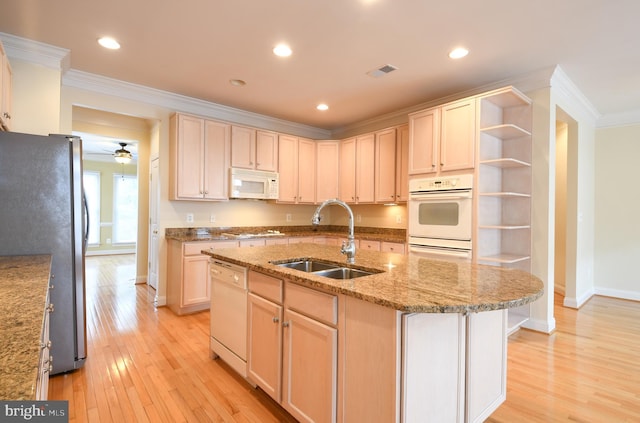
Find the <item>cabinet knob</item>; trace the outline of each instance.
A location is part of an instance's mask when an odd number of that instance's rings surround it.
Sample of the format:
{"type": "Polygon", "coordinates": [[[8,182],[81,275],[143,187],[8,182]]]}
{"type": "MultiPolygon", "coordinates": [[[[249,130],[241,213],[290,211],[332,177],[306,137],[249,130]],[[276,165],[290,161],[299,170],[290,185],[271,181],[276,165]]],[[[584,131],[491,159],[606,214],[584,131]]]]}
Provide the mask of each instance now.
{"type": "Polygon", "coordinates": [[[279,318],[277,317],[273,317],[272,319],[273,323],[277,323],[279,322],[279,318]]]}
{"type": "Polygon", "coordinates": [[[286,328],[289,327],[290,323],[288,322],[284,322],[283,321],[282,326],[286,328]]]}
{"type": "Polygon", "coordinates": [[[5,112],[4,113],[4,117],[8,119],[11,119],[11,115],[9,113],[5,112]]]}
{"type": "Polygon", "coordinates": [[[54,311],[54,306],[53,304],[49,304],[47,307],[47,311],[51,313],[52,312],[54,311]]]}

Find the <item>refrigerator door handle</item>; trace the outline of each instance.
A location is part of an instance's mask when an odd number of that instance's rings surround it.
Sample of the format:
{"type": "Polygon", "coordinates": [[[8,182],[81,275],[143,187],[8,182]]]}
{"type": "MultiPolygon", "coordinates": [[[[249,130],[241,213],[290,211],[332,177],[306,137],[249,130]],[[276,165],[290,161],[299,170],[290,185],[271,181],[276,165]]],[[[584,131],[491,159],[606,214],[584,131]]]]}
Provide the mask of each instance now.
{"type": "Polygon", "coordinates": [[[87,254],[86,253],[88,244],[89,234],[89,228],[90,228],[88,203],[86,197],[86,193],[83,188],[83,193],[82,198],[84,209],[85,227],[83,241],[83,253],[87,254]]]}

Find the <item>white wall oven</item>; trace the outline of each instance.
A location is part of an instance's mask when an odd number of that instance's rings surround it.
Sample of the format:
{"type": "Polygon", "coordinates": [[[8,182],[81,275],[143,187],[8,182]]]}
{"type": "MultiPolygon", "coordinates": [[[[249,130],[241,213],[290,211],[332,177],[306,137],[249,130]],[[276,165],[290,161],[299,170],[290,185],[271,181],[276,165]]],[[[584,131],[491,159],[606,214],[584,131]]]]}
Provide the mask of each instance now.
{"type": "Polygon", "coordinates": [[[426,256],[470,260],[472,248],[473,184],[473,174],[410,180],[409,185],[410,196],[409,201],[409,249],[410,253],[426,256]]]}

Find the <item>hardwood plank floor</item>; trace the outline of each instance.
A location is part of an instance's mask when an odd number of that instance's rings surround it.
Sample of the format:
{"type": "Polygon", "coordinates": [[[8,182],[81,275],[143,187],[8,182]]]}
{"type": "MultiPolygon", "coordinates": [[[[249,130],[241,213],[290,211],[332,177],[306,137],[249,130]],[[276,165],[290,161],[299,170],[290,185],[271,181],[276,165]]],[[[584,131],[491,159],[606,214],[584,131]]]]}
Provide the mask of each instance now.
{"type": "Polygon", "coordinates": [[[165,307],[154,308],[155,291],[144,284],[135,285],[135,257],[131,255],[116,256],[86,257],[86,280],[88,357],[84,367],[68,374],[57,375],[50,377],[49,400],[69,400],[70,422],[214,422],[296,422],[263,392],[250,386],[221,361],[211,359],[209,353],[209,311],[178,317],[165,307]]]}
{"type": "MultiPolygon", "coordinates": [[[[128,256],[87,257],[87,314],[88,358],[83,368],[69,374],[53,376],[50,380],[49,399],[69,400],[70,422],[291,422],[295,421],[260,390],[254,389],[219,360],[211,360],[208,353],[209,312],[178,317],[165,307],[155,309],[153,302],[155,291],[145,285],[134,285],[135,263],[133,254],[128,256]]],[[[551,335],[522,330],[509,338],[507,401],[486,421],[492,423],[535,422],[640,422],[640,303],[595,296],[578,311],[561,307],[562,298],[557,296],[555,308],[557,330],[551,335]]]]}

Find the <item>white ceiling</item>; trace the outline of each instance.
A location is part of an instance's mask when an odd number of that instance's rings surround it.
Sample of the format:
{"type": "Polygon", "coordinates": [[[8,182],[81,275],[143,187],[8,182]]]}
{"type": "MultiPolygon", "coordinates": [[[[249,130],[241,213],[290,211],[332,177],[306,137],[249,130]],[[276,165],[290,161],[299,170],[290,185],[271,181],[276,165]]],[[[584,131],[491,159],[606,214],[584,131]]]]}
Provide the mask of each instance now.
{"type": "Polygon", "coordinates": [[[640,58],[637,27],[640,5],[638,0],[539,0],[535,1],[479,0],[430,1],[426,0],[125,0],[96,1],[76,0],[1,0],[0,31],[70,50],[71,68],[329,130],[487,84],[559,65],[603,117],[640,111],[640,58]],[[117,51],[104,50],[95,41],[103,34],[117,38],[123,47],[117,51]],[[294,54],[285,60],[272,55],[272,49],[278,42],[288,42],[294,54]],[[387,63],[399,69],[377,80],[365,73],[387,63]],[[446,54],[460,44],[470,49],[470,55],[454,62],[446,54]],[[247,86],[235,87],[228,83],[231,78],[246,80],[247,86]],[[314,110],[318,102],[326,102],[331,108],[325,112],[314,110]]]}

